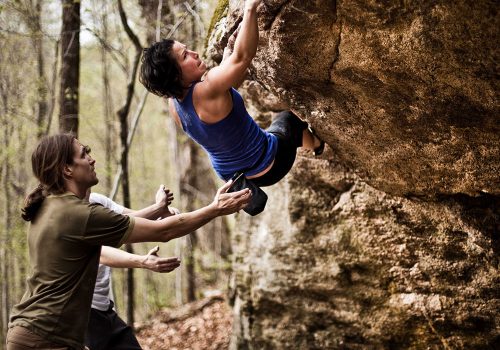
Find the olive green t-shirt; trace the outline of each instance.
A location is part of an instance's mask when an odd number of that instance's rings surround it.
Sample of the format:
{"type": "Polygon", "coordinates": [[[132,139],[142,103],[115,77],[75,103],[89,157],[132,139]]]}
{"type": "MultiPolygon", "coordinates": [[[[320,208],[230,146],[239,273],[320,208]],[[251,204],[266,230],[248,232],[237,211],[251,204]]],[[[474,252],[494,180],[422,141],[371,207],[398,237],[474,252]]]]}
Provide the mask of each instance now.
{"type": "Polygon", "coordinates": [[[84,336],[87,326],[100,255],[102,245],[118,247],[124,242],[134,227],[133,218],[115,213],[97,204],[90,204],[71,193],[47,197],[43,202],[35,218],[31,223],[28,233],[28,239],[31,275],[27,280],[27,289],[20,303],[13,307],[9,327],[23,326],[51,341],[71,346],[77,349],[83,349],[84,336]]]}

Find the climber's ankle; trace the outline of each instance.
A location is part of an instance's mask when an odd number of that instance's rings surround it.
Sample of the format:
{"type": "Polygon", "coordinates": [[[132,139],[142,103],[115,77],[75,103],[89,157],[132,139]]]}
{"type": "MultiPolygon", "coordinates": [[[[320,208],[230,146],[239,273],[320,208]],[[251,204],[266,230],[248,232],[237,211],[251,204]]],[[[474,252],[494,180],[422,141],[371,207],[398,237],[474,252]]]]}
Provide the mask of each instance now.
{"type": "Polygon", "coordinates": [[[321,155],[324,151],[325,146],[325,142],[321,139],[319,137],[314,130],[309,126],[307,130],[310,134],[312,138],[312,147],[307,149],[312,150],[315,156],[317,156],[321,155]]]}

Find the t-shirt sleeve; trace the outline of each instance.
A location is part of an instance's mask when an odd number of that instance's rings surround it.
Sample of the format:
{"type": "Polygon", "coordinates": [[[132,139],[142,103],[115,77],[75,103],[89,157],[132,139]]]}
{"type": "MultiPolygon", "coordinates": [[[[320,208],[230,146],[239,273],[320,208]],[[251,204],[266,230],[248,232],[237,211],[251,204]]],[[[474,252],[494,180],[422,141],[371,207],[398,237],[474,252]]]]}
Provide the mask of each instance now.
{"type": "Polygon", "coordinates": [[[89,200],[90,203],[97,203],[117,213],[122,214],[126,208],[113,201],[109,198],[101,194],[92,192],[90,195],[89,200]]]}
{"type": "Polygon", "coordinates": [[[106,245],[114,247],[118,247],[121,246],[130,234],[133,229],[135,223],[134,218],[116,213],[98,204],[90,204],[90,213],[87,221],[86,228],[84,232],[83,241],[91,245],[106,245]]]}

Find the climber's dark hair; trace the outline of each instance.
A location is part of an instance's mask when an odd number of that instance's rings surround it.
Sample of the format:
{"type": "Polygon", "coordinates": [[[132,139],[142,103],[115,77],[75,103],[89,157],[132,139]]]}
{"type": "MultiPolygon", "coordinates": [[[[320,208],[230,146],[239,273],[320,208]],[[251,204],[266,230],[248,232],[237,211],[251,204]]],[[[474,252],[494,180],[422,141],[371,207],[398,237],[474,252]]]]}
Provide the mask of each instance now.
{"type": "Polygon", "coordinates": [[[181,98],[183,95],[182,76],[182,72],[173,54],[173,46],[176,41],[169,39],[165,39],[155,43],[148,48],[144,49],[141,62],[140,73],[139,79],[149,92],[161,97],[172,97],[181,98]]]}
{"type": "Polygon", "coordinates": [[[31,157],[33,173],[40,183],[25,199],[24,208],[22,208],[22,218],[27,221],[33,220],[42,203],[48,194],[60,194],[65,192],[64,183],[64,167],[73,163],[74,150],[72,145],[76,137],[72,134],[68,134],[64,133],[42,138],[38,144],[31,157]]]}

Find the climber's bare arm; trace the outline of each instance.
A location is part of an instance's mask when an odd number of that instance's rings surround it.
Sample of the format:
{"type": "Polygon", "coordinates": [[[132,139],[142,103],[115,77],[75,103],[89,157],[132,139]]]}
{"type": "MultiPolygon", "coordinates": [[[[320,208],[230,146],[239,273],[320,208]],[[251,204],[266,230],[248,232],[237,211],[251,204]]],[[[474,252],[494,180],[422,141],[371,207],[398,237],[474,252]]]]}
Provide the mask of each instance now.
{"type": "MultiPolygon", "coordinates": [[[[228,42],[224,50],[222,61],[223,62],[230,57],[232,53],[234,50],[234,46],[240,27],[240,25],[231,35],[228,40],[228,42]]],[[[232,87],[237,90],[242,84],[246,78],[248,73],[248,70],[242,77],[242,79],[234,83],[232,87]]]]}
{"type": "Polygon", "coordinates": [[[230,88],[241,83],[245,77],[252,60],[256,54],[259,36],[257,18],[257,8],[262,0],[246,0],[245,3],[243,18],[239,32],[235,40],[234,49],[232,53],[216,67],[210,70],[207,74],[201,87],[197,88],[199,96],[204,99],[216,99],[222,96],[231,97],[226,93],[230,88]]]}

